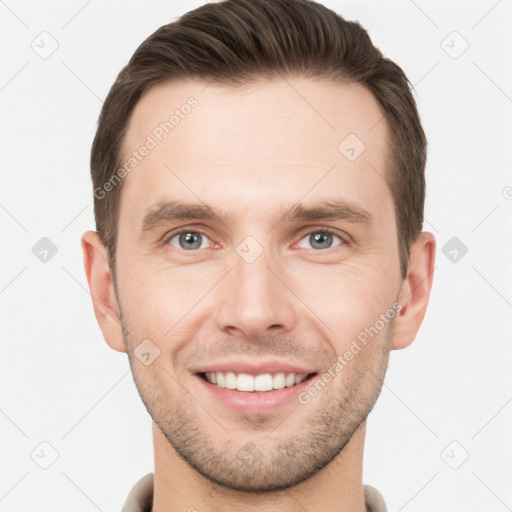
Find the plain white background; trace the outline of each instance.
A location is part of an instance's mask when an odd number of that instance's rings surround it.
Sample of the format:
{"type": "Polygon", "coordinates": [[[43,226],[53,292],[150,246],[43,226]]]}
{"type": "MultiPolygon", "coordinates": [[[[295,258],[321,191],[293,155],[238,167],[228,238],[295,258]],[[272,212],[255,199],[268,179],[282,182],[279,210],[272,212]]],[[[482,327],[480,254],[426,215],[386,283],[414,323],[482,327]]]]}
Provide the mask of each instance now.
{"type": "MultiPolygon", "coordinates": [[[[126,355],[109,349],[95,320],[83,268],[80,237],[85,230],[94,228],[92,187],[89,175],[89,152],[102,102],[115,78],[138,45],[157,28],[198,5],[200,1],[75,1],[49,2],[2,0],[0,4],[1,67],[0,71],[1,147],[0,221],[2,236],[0,291],[1,322],[0,415],[1,450],[0,511],[119,511],[130,488],[141,476],[153,470],[151,422],[133,383],[126,355]],[[32,249],[44,236],[51,240],[58,252],[45,263],[38,260],[32,249]],[[50,56],[40,54],[59,44],[50,56]]],[[[383,2],[327,0],[323,3],[348,19],[360,21],[380,49],[403,68],[413,85],[429,143],[425,229],[437,235],[438,251],[430,304],[420,333],[410,348],[392,354],[385,387],[368,421],[363,482],[374,485],[383,493],[390,511],[512,511],[512,468],[511,287],[512,181],[511,167],[512,59],[512,5],[511,0],[383,2]],[[458,244],[457,260],[453,262],[453,245],[458,244]],[[461,243],[468,249],[461,257],[461,243]]]]}

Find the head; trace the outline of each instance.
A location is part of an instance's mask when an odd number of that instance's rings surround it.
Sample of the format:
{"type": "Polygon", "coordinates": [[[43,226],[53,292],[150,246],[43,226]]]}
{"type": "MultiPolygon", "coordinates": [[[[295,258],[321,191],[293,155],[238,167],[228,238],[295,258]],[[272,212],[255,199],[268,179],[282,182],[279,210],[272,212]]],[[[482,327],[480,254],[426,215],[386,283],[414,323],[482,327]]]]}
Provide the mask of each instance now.
{"type": "Polygon", "coordinates": [[[203,6],[158,29],[140,45],[111,88],[103,106],[91,153],[96,229],[83,235],[85,265],[97,318],[107,343],[117,351],[127,352],[136,385],[150,415],[175,451],[205,478],[233,489],[256,491],[284,488],[311,477],[339,455],[365,420],[380,392],[391,350],[407,347],[414,339],[425,314],[432,281],[435,247],[434,236],[422,231],[425,190],[426,140],[408,80],[400,67],[382,55],[361,26],[310,0],[228,0],[203,6]],[[214,368],[260,365],[264,374],[271,363],[294,366],[310,374],[295,399],[273,408],[236,409],[215,398],[203,373],[214,368]],[[251,451],[249,464],[242,454],[251,451]]]}

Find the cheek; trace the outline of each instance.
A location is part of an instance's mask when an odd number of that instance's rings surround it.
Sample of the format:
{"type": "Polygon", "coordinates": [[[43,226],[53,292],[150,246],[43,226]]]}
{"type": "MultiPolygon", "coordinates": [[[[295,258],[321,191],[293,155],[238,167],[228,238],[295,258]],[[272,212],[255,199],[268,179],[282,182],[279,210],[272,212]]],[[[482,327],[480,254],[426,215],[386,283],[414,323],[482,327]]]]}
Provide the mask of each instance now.
{"type": "Polygon", "coordinates": [[[187,339],[191,325],[204,306],[201,299],[219,278],[212,270],[200,272],[171,267],[167,264],[139,266],[145,270],[137,271],[137,267],[134,261],[125,276],[124,294],[129,299],[122,301],[129,315],[131,332],[140,339],[148,338],[154,341],[167,356],[172,356],[171,352],[178,350],[180,343],[187,339]],[[151,266],[151,270],[144,269],[151,266]]]}
{"type": "Polygon", "coordinates": [[[186,314],[192,305],[195,294],[190,287],[184,286],[177,280],[166,279],[162,275],[160,279],[147,279],[140,283],[133,291],[133,299],[132,309],[133,315],[137,320],[137,325],[145,327],[159,337],[165,338],[165,336],[186,314]]]}
{"type": "MultiPolygon", "coordinates": [[[[296,293],[301,299],[335,334],[332,342],[337,344],[336,349],[340,350],[366,328],[374,325],[380,314],[385,312],[391,305],[394,299],[391,292],[394,288],[390,276],[383,272],[381,265],[371,265],[351,264],[346,262],[339,267],[318,265],[309,265],[307,272],[296,274],[293,280],[297,287],[296,293]]],[[[331,331],[329,338],[333,336],[331,331]]]]}

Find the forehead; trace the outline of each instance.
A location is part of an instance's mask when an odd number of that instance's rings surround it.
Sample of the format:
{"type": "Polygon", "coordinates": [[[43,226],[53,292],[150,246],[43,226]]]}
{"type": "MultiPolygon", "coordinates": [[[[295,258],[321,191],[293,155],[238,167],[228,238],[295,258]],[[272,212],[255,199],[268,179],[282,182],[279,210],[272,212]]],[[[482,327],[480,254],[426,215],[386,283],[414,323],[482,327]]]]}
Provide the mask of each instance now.
{"type": "Polygon", "coordinates": [[[193,124],[194,140],[210,141],[211,150],[217,140],[223,138],[223,132],[237,131],[237,127],[242,127],[246,130],[252,129],[253,136],[273,138],[274,133],[284,127],[287,132],[279,134],[285,136],[304,133],[311,142],[335,143],[350,129],[361,139],[373,145],[385,142],[387,131],[382,112],[374,95],[366,87],[355,83],[346,84],[297,78],[288,79],[263,80],[253,83],[241,85],[215,85],[193,80],[185,80],[155,85],[146,91],[134,108],[123,146],[124,151],[133,149],[149,135],[158,142],[185,142],[190,133],[186,125],[193,124]],[[214,123],[194,122],[194,118],[214,123]],[[192,122],[182,123],[188,117],[192,118],[192,122]]]}
{"type": "Polygon", "coordinates": [[[132,223],[138,223],[148,208],[165,199],[205,200],[209,203],[231,201],[233,208],[246,209],[264,203],[296,203],[304,193],[307,199],[339,193],[353,196],[365,206],[382,207],[383,193],[387,187],[384,180],[389,152],[387,125],[377,101],[371,92],[359,84],[344,84],[300,78],[262,81],[240,86],[209,85],[205,82],[192,80],[163,83],[149,89],[138,102],[132,114],[122,149],[121,161],[128,164],[121,204],[121,218],[127,218],[132,223]]]}

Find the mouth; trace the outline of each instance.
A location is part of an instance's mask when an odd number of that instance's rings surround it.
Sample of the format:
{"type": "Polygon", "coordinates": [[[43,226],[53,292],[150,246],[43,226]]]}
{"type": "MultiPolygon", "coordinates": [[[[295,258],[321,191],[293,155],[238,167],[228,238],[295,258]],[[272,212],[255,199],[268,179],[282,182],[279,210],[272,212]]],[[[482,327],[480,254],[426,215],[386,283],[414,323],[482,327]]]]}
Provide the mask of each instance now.
{"type": "Polygon", "coordinates": [[[252,375],[248,373],[210,371],[195,373],[196,381],[200,385],[199,390],[206,403],[215,403],[237,414],[252,415],[258,415],[275,413],[284,414],[286,407],[296,407],[302,404],[299,399],[301,393],[307,388],[318,373],[289,373],[281,372],[252,375]]]}
{"type": "Polygon", "coordinates": [[[239,373],[227,371],[213,371],[211,372],[201,372],[196,374],[201,378],[210,384],[218,388],[232,390],[245,393],[268,393],[278,390],[295,387],[307,380],[312,379],[318,372],[308,373],[281,372],[269,373],[264,373],[256,375],[241,372],[239,373]]]}
{"type": "Polygon", "coordinates": [[[203,404],[210,404],[217,408],[226,409],[237,414],[284,414],[286,409],[299,405],[303,406],[300,400],[300,393],[306,389],[319,372],[318,368],[305,361],[293,361],[284,359],[272,358],[250,359],[239,355],[221,360],[208,362],[203,365],[191,369],[197,388],[198,398],[204,400],[203,404]]]}

